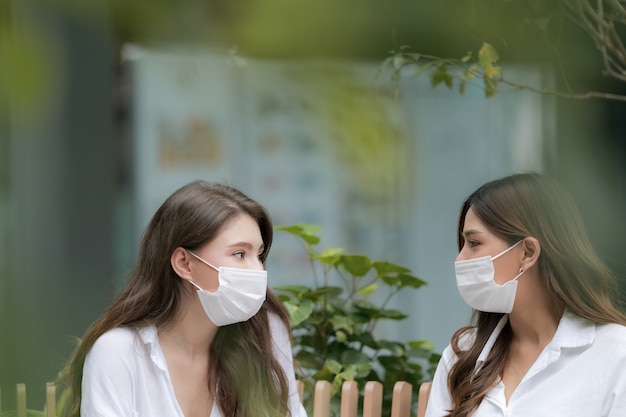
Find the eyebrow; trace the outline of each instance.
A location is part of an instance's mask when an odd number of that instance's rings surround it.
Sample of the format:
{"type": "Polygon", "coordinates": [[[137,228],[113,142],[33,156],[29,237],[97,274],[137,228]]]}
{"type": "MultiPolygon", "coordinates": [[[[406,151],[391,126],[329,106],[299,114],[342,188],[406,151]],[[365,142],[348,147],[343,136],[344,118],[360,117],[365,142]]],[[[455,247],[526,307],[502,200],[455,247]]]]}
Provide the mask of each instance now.
{"type": "Polygon", "coordinates": [[[483,233],[477,230],[471,229],[463,232],[462,235],[465,239],[467,239],[471,236],[483,233]]]}
{"type": "MultiPolygon", "coordinates": [[[[244,247],[248,249],[248,250],[252,250],[253,249],[253,245],[249,242],[243,241],[239,241],[241,242],[236,242],[232,244],[228,245],[228,247],[244,247]]],[[[265,246],[263,242],[260,247],[259,249],[262,253],[265,249],[265,246]]]]}

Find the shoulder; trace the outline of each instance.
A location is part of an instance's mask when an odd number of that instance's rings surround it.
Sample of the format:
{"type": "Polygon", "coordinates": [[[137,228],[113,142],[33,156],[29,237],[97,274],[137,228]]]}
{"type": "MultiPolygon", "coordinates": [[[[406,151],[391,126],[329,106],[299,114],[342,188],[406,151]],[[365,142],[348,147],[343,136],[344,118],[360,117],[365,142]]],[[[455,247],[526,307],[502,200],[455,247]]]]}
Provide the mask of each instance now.
{"type": "Polygon", "coordinates": [[[109,362],[115,358],[125,358],[129,360],[135,356],[146,352],[147,346],[150,342],[152,337],[157,338],[156,329],[153,327],[138,329],[127,327],[118,327],[109,330],[101,335],[95,342],[88,353],[86,360],[109,362]]]}
{"type": "Polygon", "coordinates": [[[290,339],[289,329],[288,328],[288,324],[284,322],[280,316],[272,312],[268,312],[268,319],[270,331],[274,339],[287,337],[287,339],[290,339]]]}
{"type": "Polygon", "coordinates": [[[609,348],[615,349],[615,352],[623,352],[626,357],[626,326],[614,323],[610,324],[598,324],[596,327],[596,336],[594,342],[603,345],[605,345],[609,348]]]}
{"type": "Polygon", "coordinates": [[[112,348],[118,350],[131,346],[135,343],[138,334],[136,330],[128,327],[117,327],[102,334],[95,342],[91,350],[98,349],[110,349],[112,348]]]}

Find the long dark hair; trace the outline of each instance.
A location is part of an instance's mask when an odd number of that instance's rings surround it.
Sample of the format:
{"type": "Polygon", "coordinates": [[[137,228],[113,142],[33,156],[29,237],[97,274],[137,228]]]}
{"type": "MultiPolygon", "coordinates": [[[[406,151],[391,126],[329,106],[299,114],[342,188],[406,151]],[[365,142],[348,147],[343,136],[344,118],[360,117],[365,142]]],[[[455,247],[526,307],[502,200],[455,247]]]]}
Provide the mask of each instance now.
{"type": "MultiPolygon", "coordinates": [[[[82,373],[85,357],[97,339],[108,330],[121,326],[136,328],[154,325],[161,330],[172,324],[184,298],[184,281],[177,276],[170,264],[171,253],[178,247],[195,250],[214,239],[231,219],[243,213],[252,217],[258,223],[265,249],[260,258],[264,262],[272,245],[273,230],[270,216],[262,206],[231,186],[195,180],[175,191],[154,214],[142,237],[137,260],[127,285],[108,309],[86,332],[69,363],[68,372],[63,379],[69,386],[72,394],[68,413],[69,417],[80,417],[82,373]]],[[[219,328],[210,348],[209,389],[219,386],[215,399],[224,416],[246,417],[289,415],[287,378],[273,353],[269,324],[268,313],[277,314],[289,330],[287,313],[277,297],[268,289],[266,301],[260,311],[248,321],[219,328]]]]}
{"type": "MultiPolygon", "coordinates": [[[[463,229],[467,212],[470,208],[487,228],[512,245],[525,237],[534,237],[539,241],[541,248],[538,264],[539,277],[555,311],[569,310],[579,316],[597,323],[617,323],[626,325],[626,318],[617,299],[619,292],[616,278],[610,270],[600,259],[592,247],[586,233],[579,213],[570,195],[553,180],[543,174],[525,173],[506,177],[486,183],[469,196],[462,206],[458,226],[458,246],[460,251],[464,244],[463,229]]],[[[448,377],[448,386],[452,401],[452,409],[447,417],[470,417],[486,394],[494,385],[502,374],[507,357],[508,348],[512,337],[510,325],[506,325],[491,351],[480,372],[474,375],[476,361],[487,340],[503,314],[474,311],[473,325],[459,329],[452,337],[451,345],[458,358],[448,377]],[[474,342],[468,350],[462,350],[460,341],[470,332],[474,332],[474,342]]]]}

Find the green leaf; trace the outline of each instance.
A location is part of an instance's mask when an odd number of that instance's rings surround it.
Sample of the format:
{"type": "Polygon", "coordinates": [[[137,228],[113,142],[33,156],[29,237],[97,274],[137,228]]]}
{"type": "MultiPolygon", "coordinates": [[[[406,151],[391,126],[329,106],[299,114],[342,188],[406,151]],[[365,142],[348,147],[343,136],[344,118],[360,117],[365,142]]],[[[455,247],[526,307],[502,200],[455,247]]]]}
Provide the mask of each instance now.
{"type": "Polygon", "coordinates": [[[378,312],[378,317],[380,318],[396,320],[402,320],[408,317],[406,314],[399,310],[391,309],[380,309],[378,312]]]}
{"type": "Polygon", "coordinates": [[[479,74],[478,70],[479,66],[475,63],[474,62],[463,74],[463,79],[468,81],[474,78],[479,74]]]}
{"type": "Polygon", "coordinates": [[[305,299],[297,303],[290,301],[284,302],[284,305],[288,312],[290,317],[290,324],[292,327],[296,327],[310,316],[314,308],[314,304],[311,300],[305,299]]]}
{"type": "Polygon", "coordinates": [[[377,291],[380,287],[378,284],[374,283],[371,284],[366,286],[358,289],[359,294],[364,296],[368,296],[372,294],[377,291]]]}
{"type": "Polygon", "coordinates": [[[434,349],[434,345],[432,342],[425,340],[414,340],[407,342],[407,345],[414,349],[421,349],[430,350],[434,349]]]}
{"type": "Polygon", "coordinates": [[[497,87],[497,81],[494,79],[490,79],[485,77],[484,80],[484,86],[485,96],[488,97],[495,95],[497,87]]]}
{"type": "Polygon", "coordinates": [[[447,69],[447,65],[441,63],[437,68],[431,75],[431,82],[434,87],[438,85],[443,82],[448,88],[452,87],[452,76],[448,73],[447,69]]]}
{"type": "Polygon", "coordinates": [[[365,275],[369,272],[372,267],[372,261],[367,256],[361,255],[343,255],[340,260],[340,264],[347,272],[356,277],[360,277],[365,275]]]}
{"type": "Polygon", "coordinates": [[[495,48],[491,44],[487,43],[483,43],[479,51],[478,56],[478,62],[480,66],[484,72],[485,81],[494,79],[499,76],[500,76],[501,70],[500,66],[494,64],[499,60],[499,56],[495,48]]]}
{"type": "Polygon", "coordinates": [[[389,341],[383,340],[385,341],[379,341],[381,349],[385,349],[389,351],[392,356],[400,357],[404,356],[404,355],[406,351],[403,344],[399,342],[395,342],[389,341]]]}
{"type": "Polygon", "coordinates": [[[410,269],[394,263],[383,261],[377,261],[373,262],[373,266],[376,270],[379,275],[384,275],[395,274],[406,273],[410,272],[410,269]]]}
{"type": "Polygon", "coordinates": [[[416,277],[412,275],[407,274],[403,274],[398,277],[400,282],[400,286],[403,287],[407,287],[418,288],[428,284],[427,283],[419,278],[416,277]]]}
{"type": "Polygon", "coordinates": [[[344,343],[347,341],[347,337],[346,332],[342,330],[338,330],[335,334],[335,336],[336,340],[340,343],[344,343]]]}
{"type": "Polygon", "coordinates": [[[402,288],[407,287],[418,288],[427,284],[426,282],[412,275],[408,274],[403,274],[396,276],[384,276],[380,278],[388,285],[402,288]]]}
{"type": "Polygon", "coordinates": [[[299,367],[307,369],[321,369],[323,365],[323,360],[320,360],[319,352],[312,352],[304,350],[299,350],[301,351],[297,351],[294,357],[299,367]]]}
{"type": "Polygon", "coordinates": [[[330,359],[329,359],[325,361],[324,368],[326,368],[335,374],[339,373],[342,369],[342,364],[337,361],[330,359]]]}
{"type": "Polygon", "coordinates": [[[363,353],[358,351],[354,349],[348,349],[342,353],[341,358],[341,363],[343,363],[345,368],[346,367],[352,364],[352,368],[356,366],[361,368],[366,367],[371,367],[371,358],[363,353]]]}
{"type": "Polygon", "coordinates": [[[330,286],[324,286],[316,289],[307,294],[307,298],[313,299],[328,298],[334,298],[339,296],[343,293],[344,289],[340,287],[330,286]]]}
{"type": "Polygon", "coordinates": [[[338,315],[336,314],[329,318],[329,321],[332,325],[335,330],[344,330],[349,333],[353,333],[354,322],[352,317],[350,316],[338,315]]]}
{"type": "Polygon", "coordinates": [[[344,248],[327,248],[314,257],[321,262],[328,265],[335,265],[341,260],[341,256],[344,251],[344,248]]]}
{"type": "Polygon", "coordinates": [[[318,235],[322,230],[320,226],[306,223],[299,223],[294,225],[288,226],[274,226],[274,229],[278,231],[283,231],[289,233],[302,239],[308,244],[313,245],[319,243],[320,239],[318,235]]]}
{"type": "Polygon", "coordinates": [[[274,290],[286,292],[290,293],[296,296],[299,296],[308,292],[310,292],[310,288],[305,286],[299,285],[280,285],[273,287],[274,290]]]}

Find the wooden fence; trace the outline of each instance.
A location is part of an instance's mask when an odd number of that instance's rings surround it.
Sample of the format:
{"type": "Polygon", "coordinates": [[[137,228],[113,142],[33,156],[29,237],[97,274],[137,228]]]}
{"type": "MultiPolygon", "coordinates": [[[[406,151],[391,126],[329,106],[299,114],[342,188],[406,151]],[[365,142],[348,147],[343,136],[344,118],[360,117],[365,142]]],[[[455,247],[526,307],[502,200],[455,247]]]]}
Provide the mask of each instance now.
{"type": "MultiPolygon", "coordinates": [[[[399,381],[394,384],[391,409],[391,417],[410,417],[412,404],[412,385],[406,382],[399,381]]],[[[366,383],[364,390],[362,413],[362,417],[381,417],[383,392],[381,382],[371,381],[366,383]]],[[[313,399],[313,415],[308,417],[330,417],[331,392],[331,384],[327,381],[317,381],[314,388],[313,399]]],[[[355,381],[345,381],[342,386],[341,395],[340,417],[357,417],[359,396],[359,388],[355,381]]],[[[46,401],[45,410],[39,413],[44,417],[56,417],[56,386],[52,383],[46,383],[46,401]]],[[[27,417],[27,409],[26,388],[25,384],[21,383],[16,386],[17,417],[27,417]]],[[[427,382],[421,385],[418,394],[418,408],[417,417],[424,417],[425,410],[431,384],[427,382]]],[[[303,384],[297,380],[299,397],[303,399],[303,384]]],[[[0,391],[0,413],[2,413],[2,391],[0,391]]]]}
{"type": "MultiPolygon", "coordinates": [[[[46,401],[45,412],[42,409],[41,416],[48,417],[56,417],[56,388],[54,383],[46,383],[46,401]]],[[[27,417],[27,408],[26,385],[22,383],[18,383],[16,386],[16,403],[17,407],[16,414],[17,417],[27,417]]],[[[0,413],[2,413],[2,392],[0,389],[0,413]]]]}

